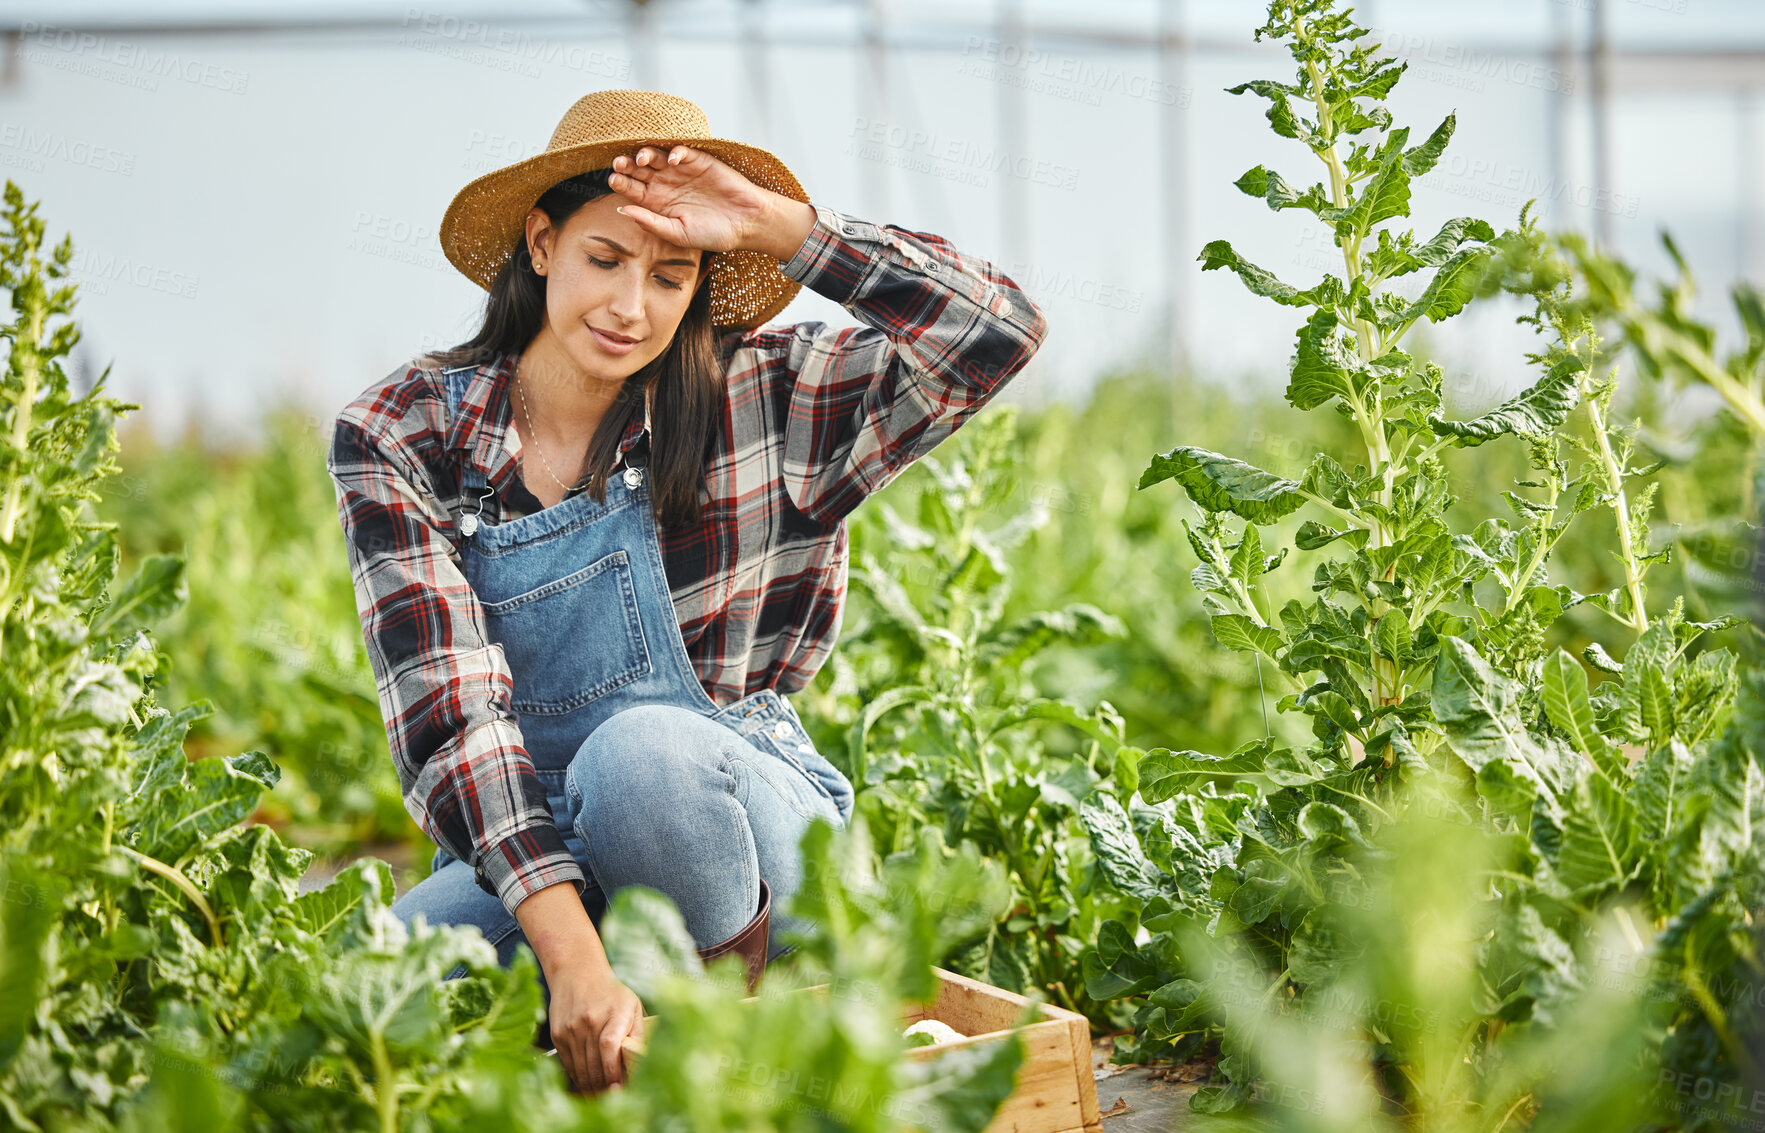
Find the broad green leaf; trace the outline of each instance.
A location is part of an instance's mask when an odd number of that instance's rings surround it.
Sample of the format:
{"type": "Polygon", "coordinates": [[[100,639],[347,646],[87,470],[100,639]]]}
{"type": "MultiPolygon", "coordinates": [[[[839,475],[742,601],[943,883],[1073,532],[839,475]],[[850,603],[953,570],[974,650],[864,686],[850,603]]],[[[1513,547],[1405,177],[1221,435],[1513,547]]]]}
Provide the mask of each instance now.
{"type": "Polygon", "coordinates": [[[1114,920],[1105,920],[1100,928],[1095,946],[1083,954],[1081,964],[1087,994],[1097,1000],[1114,999],[1143,992],[1161,985],[1159,969],[1143,954],[1124,924],[1114,920]]]}
{"type": "Polygon", "coordinates": [[[1622,764],[1599,729],[1589,697],[1586,671],[1566,651],[1559,649],[1544,661],[1542,699],[1550,721],[1567,734],[1577,749],[1589,757],[1595,765],[1608,775],[1622,775],[1622,764]]]}
{"type": "Polygon", "coordinates": [[[1559,877],[1578,897],[1586,898],[1627,883],[1636,872],[1641,859],[1635,809],[1629,798],[1603,774],[1592,770],[1582,776],[1565,802],[1561,845],[1556,866],[1559,877]]]}
{"type": "Polygon", "coordinates": [[[1487,245],[1458,250],[1439,267],[1419,298],[1404,312],[1403,321],[1407,324],[1424,317],[1435,323],[1458,314],[1474,295],[1492,254],[1487,245]]]}
{"type": "MultiPolygon", "coordinates": [[[[1427,139],[1404,153],[1403,164],[1406,172],[1412,177],[1421,177],[1431,171],[1446,147],[1456,128],[1456,114],[1450,113],[1427,139]]],[[[1490,236],[1480,237],[1487,240],[1490,236]]]]}
{"type": "Polygon", "coordinates": [[[1373,647],[1380,654],[1400,665],[1404,664],[1410,659],[1412,648],[1412,632],[1402,609],[1394,607],[1380,616],[1376,624],[1373,635],[1373,647]]]}
{"type": "Polygon", "coordinates": [[[1128,815],[1114,795],[1104,791],[1096,791],[1086,797],[1079,809],[1079,816],[1088,834],[1099,867],[1111,884],[1121,891],[1142,901],[1148,900],[1159,892],[1156,870],[1144,853],[1128,815]]]}
{"type": "Polygon", "coordinates": [[[1256,585],[1264,571],[1265,559],[1262,550],[1262,541],[1254,524],[1247,524],[1238,545],[1233,551],[1228,561],[1228,567],[1234,579],[1247,591],[1256,585]]]}
{"type": "Polygon", "coordinates": [[[1227,781],[1259,773],[1263,768],[1264,750],[1253,743],[1225,758],[1192,751],[1174,751],[1163,748],[1152,749],[1142,760],[1139,767],[1141,796],[1149,803],[1161,802],[1203,781],[1227,781]]]}
{"type": "Polygon", "coordinates": [[[1288,101],[1288,95],[1298,93],[1297,88],[1269,80],[1256,80],[1227,88],[1227,93],[1238,94],[1250,91],[1270,100],[1265,114],[1272,129],[1281,136],[1297,139],[1310,136],[1310,131],[1304,128],[1288,101]]]}
{"type": "Polygon", "coordinates": [[[1437,435],[1455,437],[1459,447],[1471,447],[1505,434],[1546,434],[1560,427],[1577,402],[1579,391],[1579,373],[1585,368],[1582,360],[1571,358],[1554,367],[1526,390],[1479,417],[1466,421],[1451,421],[1437,414],[1429,416],[1429,424],[1437,435]]]}
{"type": "Polygon", "coordinates": [[[1045,698],[1039,698],[1010,706],[1002,711],[988,723],[984,733],[990,738],[1009,728],[1032,722],[1056,722],[1066,724],[1109,745],[1119,745],[1122,741],[1121,720],[1105,702],[1096,710],[1088,710],[1070,702],[1045,698]]]}
{"type": "Polygon", "coordinates": [[[1513,680],[1493,670],[1468,642],[1453,635],[1441,639],[1430,700],[1451,749],[1474,771],[1479,771],[1492,760],[1503,757],[1523,761],[1535,771],[1539,780],[1554,793],[1568,788],[1572,783],[1560,754],[1526,730],[1519,716],[1519,688],[1513,680]]]}
{"type": "Polygon", "coordinates": [[[1337,223],[1338,236],[1357,241],[1371,231],[1374,226],[1387,219],[1408,215],[1410,200],[1410,176],[1406,169],[1402,147],[1408,135],[1406,127],[1393,131],[1384,144],[1386,151],[1375,172],[1362,189],[1359,199],[1337,223]]]}
{"type": "Polygon", "coordinates": [[[138,625],[144,625],[163,618],[187,600],[184,584],[184,561],[181,555],[156,554],[146,557],[112,601],[92,620],[91,633],[97,640],[109,640],[138,625]]]}
{"type": "Polygon", "coordinates": [[[1138,487],[1142,489],[1168,479],[1176,479],[1198,506],[1213,512],[1229,511],[1252,523],[1270,524],[1295,510],[1305,502],[1296,482],[1279,477],[1241,461],[1193,446],[1180,446],[1155,458],[1139,480],[1138,487]]]}
{"type": "Polygon", "coordinates": [[[1675,716],[1673,693],[1661,669],[1653,664],[1641,669],[1638,706],[1641,726],[1657,744],[1665,743],[1673,736],[1675,716]]]}
{"type": "Polygon", "coordinates": [[[857,776],[860,783],[864,781],[863,769],[867,766],[866,756],[869,731],[882,716],[896,708],[911,704],[932,702],[937,694],[932,689],[915,685],[888,689],[865,705],[859,717],[849,728],[847,738],[849,766],[857,770],[857,776]]]}
{"type": "Polygon", "coordinates": [[[1312,520],[1302,522],[1295,535],[1295,545],[1301,550],[1314,550],[1340,539],[1357,548],[1364,547],[1371,533],[1367,528],[1353,527],[1340,531],[1312,520]]]}
{"type": "Polygon", "coordinates": [[[1259,652],[1273,659],[1284,643],[1278,630],[1269,626],[1258,626],[1246,616],[1237,614],[1221,614],[1212,616],[1210,625],[1217,639],[1228,648],[1242,652],[1259,652]]]}
{"type": "Polygon", "coordinates": [[[1661,843],[1675,835],[1682,819],[1685,787],[1694,761],[1691,751],[1676,738],[1669,743],[1655,749],[1638,767],[1630,793],[1638,818],[1640,836],[1648,843],[1661,843]]]}
{"type": "Polygon", "coordinates": [[[129,842],[138,852],[171,864],[207,838],[245,819],[255,808],[263,792],[275,785],[278,772],[263,753],[249,752],[239,756],[203,758],[189,765],[182,785],[161,791],[153,806],[145,808],[138,825],[129,834],[129,842]]]}
{"type": "Polygon", "coordinates": [[[395,887],[388,864],[379,859],[365,858],[353,862],[335,876],[323,887],[301,895],[294,900],[291,906],[295,922],[305,932],[326,941],[357,917],[361,910],[375,906],[390,907],[395,897],[395,887]]]}
{"type": "Polygon", "coordinates": [[[1432,239],[1412,250],[1415,257],[1423,266],[1439,266],[1454,254],[1465,241],[1472,240],[1487,242],[1494,239],[1494,231],[1484,220],[1468,217],[1456,217],[1447,221],[1432,239]]]}
{"type": "Polygon", "coordinates": [[[1299,289],[1285,283],[1266,270],[1245,260],[1224,239],[1207,243],[1199,257],[1204,271],[1227,267],[1234,271],[1249,290],[1254,294],[1272,299],[1278,303],[1291,306],[1308,306],[1311,302],[1299,289]]]}
{"type": "Polygon", "coordinates": [[[7,1069],[27,1037],[38,1029],[38,1013],[48,1006],[45,983],[55,972],[50,960],[51,941],[61,909],[60,885],[20,854],[0,858],[0,891],[6,895],[7,912],[0,920],[0,1073],[7,1069]]]}
{"type": "Polygon", "coordinates": [[[1352,396],[1355,392],[1351,373],[1359,364],[1359,359],[1346,335],[1339,329],[1340,321],[1334,310],[1320,309],[1310,316],[1298,333],[1295,357],[1286,394],[1287,400],[1301,410],[1313,409],[1339,396],[1352,396]]]}
{"type": "Polygon", "coordinates": [[[1270,209],[1278,211],[1285,208],[1302,207],[1318,213],[1330,205],[1322,184],[1315,184],[1302,193],[1292,188],[1279,173],[1258,165],[1249,170],[1236,181],[1235,186],[1248,195],[1263,199],[1270,209]]]}

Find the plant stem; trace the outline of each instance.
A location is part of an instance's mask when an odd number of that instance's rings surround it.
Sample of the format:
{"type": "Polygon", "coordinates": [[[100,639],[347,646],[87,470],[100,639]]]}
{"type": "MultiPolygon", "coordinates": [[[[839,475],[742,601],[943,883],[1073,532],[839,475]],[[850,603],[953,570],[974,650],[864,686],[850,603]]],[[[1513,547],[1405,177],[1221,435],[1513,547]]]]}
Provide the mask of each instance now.
{"type": "Polygon", "coordinates": [[[1625,568],[1626,588],[1630,602],[1630,616],[1621,620],[1640,634],[1648,629],[1648,620],[1643,602],[1641,572],[1636,561],[1628,512],[1627,494],[1623,482],[1623,470],[1619,467],[1609,442],[1606,417],[1600,399],[1586,396],[1586,374],[1592,370],[1592,346],[1590,342],[1590,364],[1582,377],[1583,395],[1587,402],[1596,450],[1614,494],[1612,503],[1620,546],[1619,556],[1625,568]]]}
{"type": "MultiPolygon", "coordinates": [[[[30,303],[25,326],[21,327],[15,349],[19,359],[23,382],[14,417],[11,444],[22,455],[26,455],[39,376],[40,362],[38,350],[44,316],[40,300],[30,303]]],[[[20,512],[21,496],[25,477],[21,474],[12,477],[7,489],[4,507],[0,512],[0,540],[11,544],[20,512]]]]}
{"type": "Polygon", "coordinates": [[[398,1102],[392,1067],[381,1032],[376,1028],[371,1033],[370,1050],[376,1078],[373,1094],[380,1121],[381,1133],[398,1133],[398,1102]]]}
{"type": "Polygon", "coordinates": [[[221,930],[217,917],[203,894],[186,875],[176,868],[125,845],[116,845],[117,849],[146,869],[157,874],[174,884],[195,904],[207,923],[211,936],[211,944],[217,947],[222,944],[221,930]]]}
{"type": "Polygon", "coordinates": [[[1550,518],[1554,515],[1559,493],[1555,468],[1551,470],[1547,503],[1551,513],[1538,522],[1539,537],[1529,560],[1515,576],[1511,587],[1507,590],[1502,612],[1504,616],[1512,609],[1517,597],[1528,585],[1534,573],[1538,570],[1553,544],[1549,538],[1550,518]]]}

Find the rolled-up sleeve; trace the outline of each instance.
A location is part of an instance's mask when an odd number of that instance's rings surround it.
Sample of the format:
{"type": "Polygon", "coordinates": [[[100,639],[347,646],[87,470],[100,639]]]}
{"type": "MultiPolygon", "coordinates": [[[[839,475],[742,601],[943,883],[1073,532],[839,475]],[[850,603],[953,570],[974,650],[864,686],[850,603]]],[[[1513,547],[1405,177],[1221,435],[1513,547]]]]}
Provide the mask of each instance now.
{"type": "Polygon", "coordinates": [[[488,640],[481,606],[456,561],[448,534],[453,522],[418,469],[389,446],[378,443],[348,409],[336,420],[326,465],[334,481],[360,617],[391,750],[407,809],[420,828],[449,854],[473,867],[477,883],[512,912],[526,896],[562,880],[585,886],[583,874],[556,827],[511,707],[512,679],[500,646],[488,640]]]}
{"type": "Polygon", "coordinates": [[[793,387],[784,438],[784,468],[791,501],[805,514],[822,521],[836,521],[959,428],[1027,364],[1047,334],[1047,318],[1014,281],[989,262],[961,252],[938,236],[871,222],[815,204],[816,222],[794,256],[781,264],[781,273],[847,308],[864,326],[833,329],[816,320],[793,327],[785,362],[793,387]]]}

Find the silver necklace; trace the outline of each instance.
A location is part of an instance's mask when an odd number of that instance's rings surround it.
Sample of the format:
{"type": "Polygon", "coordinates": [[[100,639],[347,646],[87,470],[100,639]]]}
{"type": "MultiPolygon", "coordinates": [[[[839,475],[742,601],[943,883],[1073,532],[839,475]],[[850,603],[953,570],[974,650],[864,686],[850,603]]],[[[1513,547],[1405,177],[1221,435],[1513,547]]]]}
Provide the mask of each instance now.
{"type": "Polygon", "coordinates": [[[532,440],[532,447],[539,457],[543,470],[568,494],[581,484],[581,479],[574,485],[565,484],[550,467],[540,447],[525,405],[524,393],[521,388],[517,377],[511,379],[515,384],[515,392],[521,408],[522,418],[526,422],[528,435],[532,440]]]}

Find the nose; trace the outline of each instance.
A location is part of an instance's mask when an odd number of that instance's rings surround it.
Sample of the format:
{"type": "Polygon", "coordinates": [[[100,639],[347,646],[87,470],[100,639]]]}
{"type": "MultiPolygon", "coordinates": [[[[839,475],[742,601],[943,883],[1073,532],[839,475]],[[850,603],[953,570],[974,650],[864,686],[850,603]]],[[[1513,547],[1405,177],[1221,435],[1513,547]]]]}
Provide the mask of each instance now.
{"type": "Polygon", "coordinates": [[[617,274],[610,311],[627,326],[634,326],[641,320],[643,313],[644,274],[627,264],[617,274]]]}

